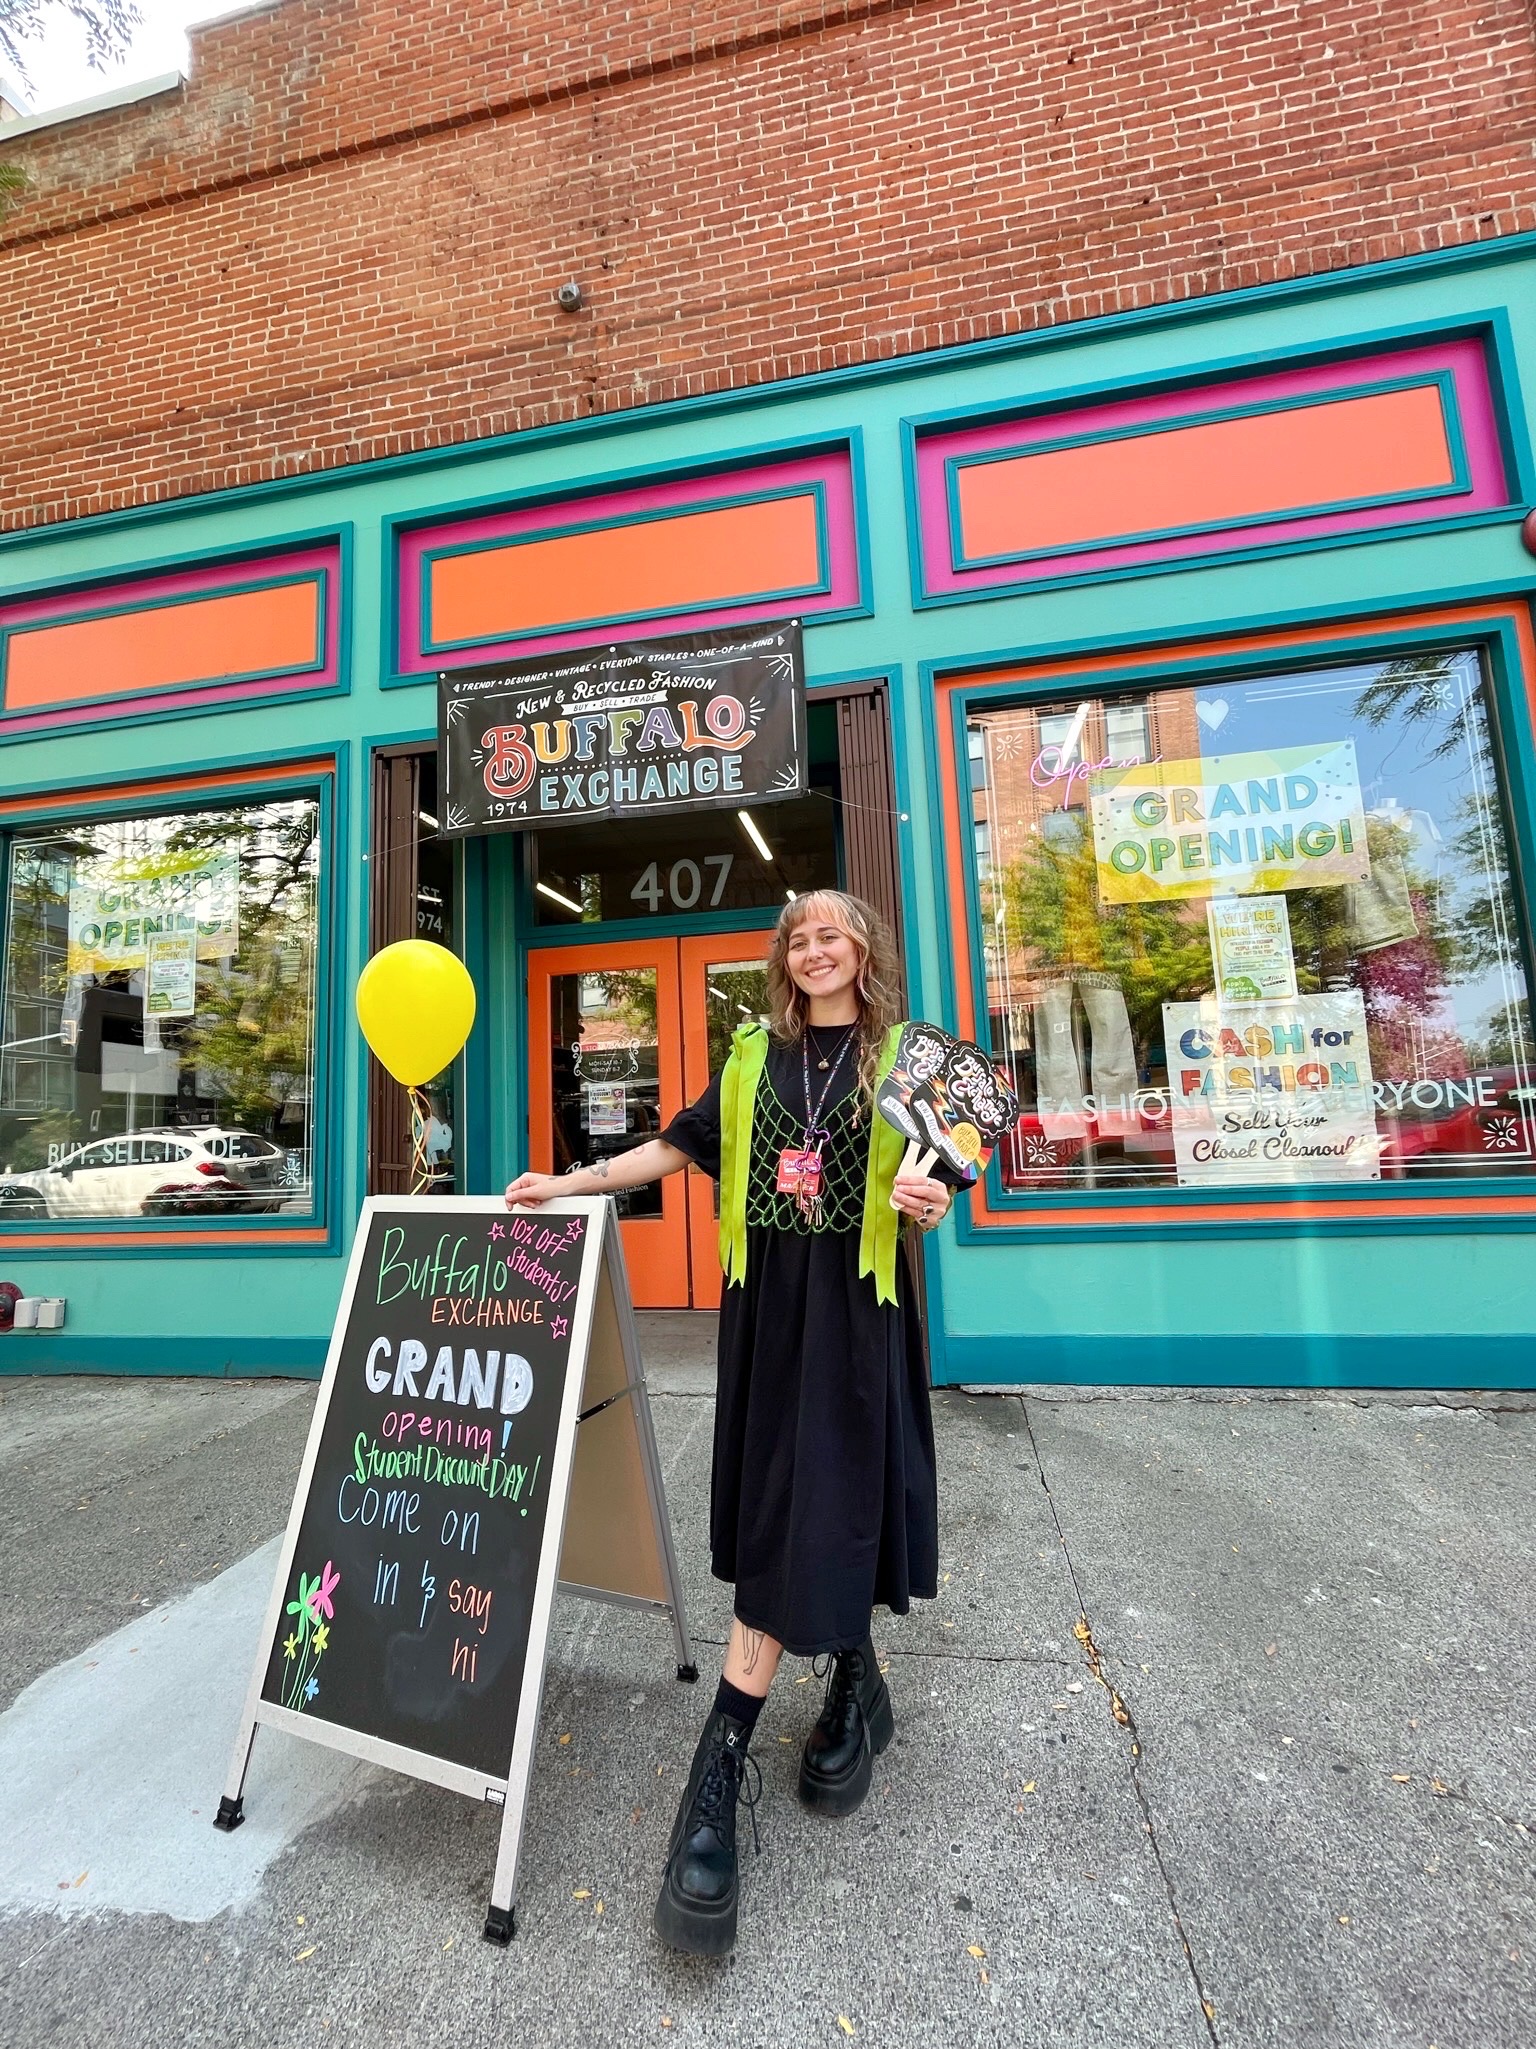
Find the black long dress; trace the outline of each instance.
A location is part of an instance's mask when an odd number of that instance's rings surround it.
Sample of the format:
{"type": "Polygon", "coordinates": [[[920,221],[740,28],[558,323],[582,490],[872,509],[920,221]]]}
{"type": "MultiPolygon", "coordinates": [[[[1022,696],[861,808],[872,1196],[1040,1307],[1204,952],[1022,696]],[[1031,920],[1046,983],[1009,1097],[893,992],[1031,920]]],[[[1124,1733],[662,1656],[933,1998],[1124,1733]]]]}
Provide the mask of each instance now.
{"type": "MultiPolygon", "coordinates": [[[[906,1614],[911,1599],[937,1595],[937,1488],[928,1382],[904,1258],[897,1252],[897,1303],[879,1303],[873,1277],[857,1274],[870,1125],[858,1108],[851,1052],[832,1073],[823,1123],[823,1219],[815,1229],[775,1186],[780,1149],[800,1146],[806,1122],[801,1048],[771,1046],[755,1100],[747,1199],[746,1283],[723,1289],[711,1497],[712,1570],[736,1588],[736,1617],[803,1657],[862,1643],[876,1603],[906,1614]]],[[[720,1174],[720,1085],[718,1076],[701,1098],[673,1120],[661,1136],[715,1178],[720,1174]]],[[[826,1031],[812,1035],[830,1053],[844,1034],[826,1031]]],[[[813,1101],[828,1080],[811,1059],[813,1101]]]]}

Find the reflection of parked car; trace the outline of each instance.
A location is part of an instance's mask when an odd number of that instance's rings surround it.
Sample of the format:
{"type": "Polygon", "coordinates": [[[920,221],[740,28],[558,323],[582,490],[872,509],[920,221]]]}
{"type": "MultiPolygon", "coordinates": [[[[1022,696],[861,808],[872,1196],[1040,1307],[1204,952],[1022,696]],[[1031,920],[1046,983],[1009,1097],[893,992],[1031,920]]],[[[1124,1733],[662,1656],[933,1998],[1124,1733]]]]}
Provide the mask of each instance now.
{"type": "Polygon", "coordinates": [[[201,1214],[230,1212],[265,1213],[278,1209],[285,1195],[285,1149],[251,1133],[208,1126],[172,1130],[165,1127],[97,1141],[69,1152],[52,1167],[0,1179],[0,1213],[9,1218],[201,1214]]]}

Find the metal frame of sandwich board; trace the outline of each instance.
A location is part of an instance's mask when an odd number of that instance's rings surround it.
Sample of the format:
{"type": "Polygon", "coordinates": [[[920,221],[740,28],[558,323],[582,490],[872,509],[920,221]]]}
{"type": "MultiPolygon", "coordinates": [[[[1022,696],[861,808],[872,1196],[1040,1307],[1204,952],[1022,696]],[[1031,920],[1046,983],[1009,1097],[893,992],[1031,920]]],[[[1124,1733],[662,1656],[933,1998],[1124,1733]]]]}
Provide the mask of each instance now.
{"type": "Polygon", "coordinates": [[[593,1221],[584,1243],[519,1697],[505,1779],[268,1702],[261,1695],[323,1434],[373,1213],[405,1210],[433,1215],[501,1213],[494,1197],[369,1197],[359,1220],[320,1389],[215,1827],[231,1832],[243,1819],[243,1789],[258,1726],[271,1727],[502,1808],[501,1832],[484,1935],[490,1940],[508,1944],[515,1933],[517,1882],[535,1738],[541,1705],[554,1596],[557,1590],[672,1617],[679,1681],[695,1681],[697,1670],[687,1626],[615,1206],[611,1197],[564,1197],[544,1204],[539,1214],[584,1214],[593,1221]],[[658,1556],[670,1599],[657,1601],[593,1584],[573,1584],[558,1578],[580,1423],[625,1401],[631,1408],[658,1556]],[[611,1295],[625,1368],[623,1387],[588,1409],[582,1408],[597,1300],[605,1283],[611,1295]]]}

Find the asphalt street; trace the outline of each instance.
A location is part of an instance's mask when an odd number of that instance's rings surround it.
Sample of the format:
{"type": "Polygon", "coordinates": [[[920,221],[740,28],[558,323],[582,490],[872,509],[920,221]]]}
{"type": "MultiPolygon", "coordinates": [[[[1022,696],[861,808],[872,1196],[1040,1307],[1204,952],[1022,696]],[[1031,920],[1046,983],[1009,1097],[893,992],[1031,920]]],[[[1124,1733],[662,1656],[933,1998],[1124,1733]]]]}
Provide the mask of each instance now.
{"type": "Polygon", "coordinates": [[[703,1684],[677,1684],[667,1629],[646,1616],[570,1600],[557,1608],[514,1944],[502,1951],[479,1939],[498,1833],[493,1811],[264,1730],[258,1736],[243,1830],[224,1838],[211,1823],[313,1403],[313,1387],[273,1381],[0,1380],[0,2041],[8,2045],[569,2044],[1010,2044],[1012,2049],[1530,2049],[1536,2005],[1536,1398],[1051,1390],[936,1396],[942,1506],[941,1598],[877,1625],[899,1723],[865,1808],[840,1823],[803,1814],[793,1797],[797,1748],[820,1706],[821,1682],[787,1659],[760,1728],[762,1855],[746,1850],[740,1944],[728,1963],[690,1961],[659,1948],[649,1922],[667,1831],[729,1621],[729,1591],[709,1578],[705,1541],[712,1404],[703,1320],[643,1319],[653,1406],[703,1684]]]}

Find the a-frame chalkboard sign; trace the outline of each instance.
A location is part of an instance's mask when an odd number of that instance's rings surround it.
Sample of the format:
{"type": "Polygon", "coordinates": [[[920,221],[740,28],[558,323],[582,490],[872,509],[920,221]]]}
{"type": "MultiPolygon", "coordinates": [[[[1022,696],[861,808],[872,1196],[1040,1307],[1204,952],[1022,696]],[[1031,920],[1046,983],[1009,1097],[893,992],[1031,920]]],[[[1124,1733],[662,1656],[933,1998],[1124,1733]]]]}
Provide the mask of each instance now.
{"type": "Polygon", "coordinates": [[[573,1197],[512,1213],[496,1198],[375,1197],[364,1204],[217,1825],[230,1830],[243,1819],[242,1789],[258,1725],[280,1729],[502,1807],[502,1827],[485,1935],[504,1942],[512,1938],[520,1845],[555,1589],[646,1608],[672,1619],[679,1679],[695,1679],[615,1210],[610,1197],[573,1197]]]}

